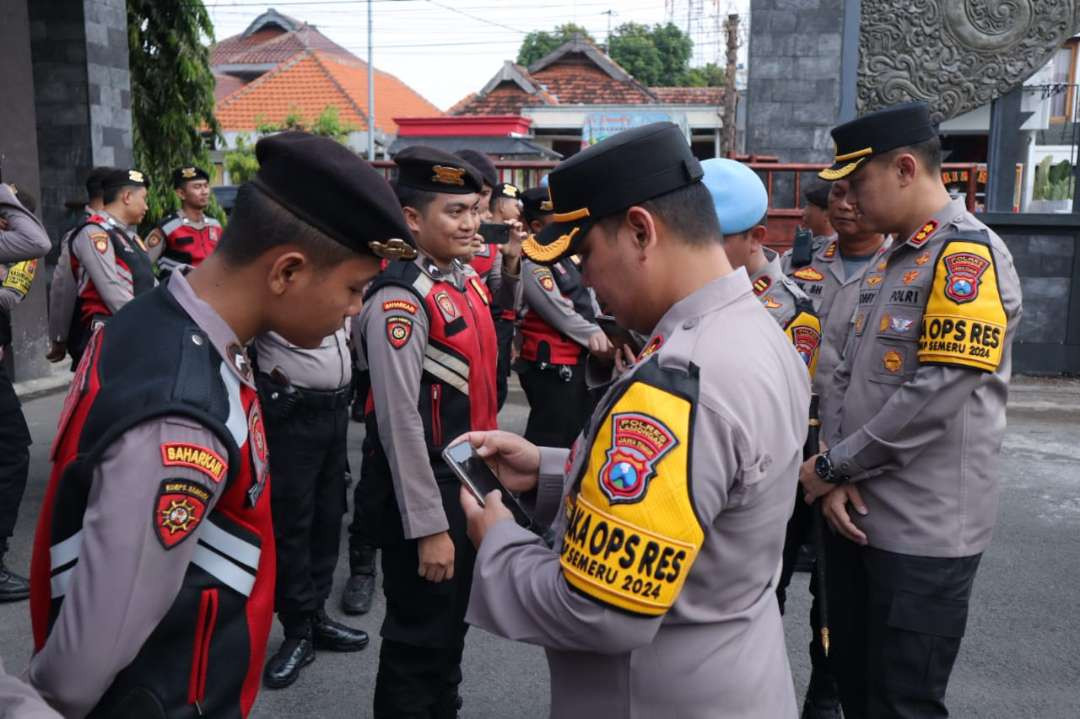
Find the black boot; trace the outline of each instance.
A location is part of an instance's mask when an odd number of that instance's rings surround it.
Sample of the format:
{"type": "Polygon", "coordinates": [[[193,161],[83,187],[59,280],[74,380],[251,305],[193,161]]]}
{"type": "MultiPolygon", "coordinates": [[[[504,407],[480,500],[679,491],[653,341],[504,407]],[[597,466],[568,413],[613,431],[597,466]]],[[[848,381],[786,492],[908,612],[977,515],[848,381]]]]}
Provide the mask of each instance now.
{"type": "Polygon", "coordinates": [[[7,549],[6,542],[0,543],[0,603],[19,601],[27,599],[30,593],[30,586],[27,579],[10,571],[4,563],[4,556],[7,549]]]}
{"type": "Polygon", "coordinates": [[[342,596],[341,603],[342,609],[346,614],[355,615],[367,613],[371,608],[376,587],[375,548],[370,546],[363,546],[358,549],[350,551],[350,569],[351,575],[347,581],[342,596]]]}
{"type": "Polygon", "coordinates": [[[832,677],[815,668],[812,672],[810,681],[802,712],[801,719],[842,719],[841,711],[836,684],[832,677]]]}
{"type": "Polygon", "coordinates": [[[348,626],[330,619],[321,608],[316,614],[312,624],[314,645],[317,649],[344,652],[352,652],[359,651],[366,647],[369,641],[369,636],[365,631],[348,626]]]}
{"type": "Polygon", "coordinates": [[[302,668],[315,661],[315,654],[311,632],[310,628],[307,634],[299,637],[286,637],[277,651],[269,660],[266,665],[263,676],[264,685],[268,688],[275,689],[287,687],[296,681],[302,668]]]}

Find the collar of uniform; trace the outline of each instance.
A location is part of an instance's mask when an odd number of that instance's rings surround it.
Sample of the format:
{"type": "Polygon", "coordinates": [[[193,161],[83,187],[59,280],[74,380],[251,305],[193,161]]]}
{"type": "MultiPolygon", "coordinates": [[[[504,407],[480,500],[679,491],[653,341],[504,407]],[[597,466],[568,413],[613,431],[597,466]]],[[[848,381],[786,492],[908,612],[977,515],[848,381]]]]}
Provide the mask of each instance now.
{"type": "Polygon", "coordinates": [[[463,289],[465,280],[465,266],[458,260],[452,260],[448,270],[442,270],[432,258],[421,251],[415,261],[422,271],[434,280],[448,282],[452,284],[459,289],[463,289]]]}
{"type": "Polygon", "coordinates": [[[202,229],[206,223],[207,216],[204,212],[201,218],[197,219],[191,219],[184,211],[182,207],[178,213],[178,214],[182,221],[182,223],[193,227],[197,229],[202,229]]]}
{"type": "Polygon", "coordinates": [[[167,288],[185,311],[206,334],[217,351],[239,380],[254,389],[254,382],[250,364],[241,344],[232,329],[218,313],[206,302],[197,296],[182,272],[173,272],[168,282],[167,288]]]}
{"type": "Polygon", "coordinates": [[[651,336],[668,338],[678,329],[693,329],[701,316],[720,309],[746,295],[751,294],[751,284],[745,271],[735,271],[711,281],[670,307],[658,323],[651,336]]]}
{"type": "Polygon", "coordinates": [[[135,235],[134,230],[127,225],[123,223],[103,208],[98,214],[104,218],[110,226],[121,231],[129,240],[135,235]]]}
{"type": "Polygon", "coordinates": [[[954,198],[916,230],[914,234],[909,237],[904,244],[917,248],[923,247],[936,234],[953,222],[967,211],[965,198],[954,198]],[[925,230],[930,230],[920,240],[919,237],[925,230]]]}

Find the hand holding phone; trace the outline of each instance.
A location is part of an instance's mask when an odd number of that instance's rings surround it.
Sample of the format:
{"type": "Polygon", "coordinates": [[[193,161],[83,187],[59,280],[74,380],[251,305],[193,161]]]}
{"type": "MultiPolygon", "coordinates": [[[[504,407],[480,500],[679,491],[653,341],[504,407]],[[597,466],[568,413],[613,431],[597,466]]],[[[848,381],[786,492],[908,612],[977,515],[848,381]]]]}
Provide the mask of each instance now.
{"type": "Polygon", "coordinates": [[[481,223],[478,233],[483,239],[484,243],[491,244],[502,245],[507,244],[510,240],[510,226],[502,223],[481,223]]]}
{"type": "Polygon", "coordinates": [[[484,459],[477,455],[471,444],[467,440],[443,449],[442,456],[462,484],[477,501],[480,505],[484,507],[484,497],[494,490],[499,490],[504,504],[510,511],[519,525],[529,529],[535,529],[532,519],[514,495],[501,484],[484,459]]]}

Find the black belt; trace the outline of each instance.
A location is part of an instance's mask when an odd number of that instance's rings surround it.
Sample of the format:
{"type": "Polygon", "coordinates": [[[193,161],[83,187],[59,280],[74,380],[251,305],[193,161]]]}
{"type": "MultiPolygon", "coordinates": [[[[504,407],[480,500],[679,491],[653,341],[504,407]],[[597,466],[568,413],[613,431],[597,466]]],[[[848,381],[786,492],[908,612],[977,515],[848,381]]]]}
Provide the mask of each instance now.
{"type": "Polygon", "coordinates": [[[267,391],[291,394],[295,397],[295,405],[313,409],[330,410],[343,408],[349,406],[353,395],[351,383],[335,390],[317,390],[299,387],[292,385],[284,386],[275,382],[271,376],[260,372],[260,378],[267,384],[263,385],[267,391]]]}

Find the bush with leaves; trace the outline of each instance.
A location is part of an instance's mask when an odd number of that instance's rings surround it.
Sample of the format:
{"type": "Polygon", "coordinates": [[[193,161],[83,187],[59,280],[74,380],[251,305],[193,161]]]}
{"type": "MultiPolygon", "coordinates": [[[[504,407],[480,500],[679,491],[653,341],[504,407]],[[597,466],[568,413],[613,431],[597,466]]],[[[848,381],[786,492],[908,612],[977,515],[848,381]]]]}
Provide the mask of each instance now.
{"type": "Polygon", "coordinates": [[[566,23],[557,27],[552,31],[534,31],[527,34],[522,43],[516,59],[517,64],[527,67],[550,53],[565,43],[573,39],[574,35],[579,35],[591,42],[595,42],[594,38],[582,27],[573,23],[566,23]]]}
{"type": "MultiPolygon", "coordinates": [[[[349,134],[355,130],[351,124],[341,122],[338,108],[328,105],[313,122],[308,122],[294,106],[280,123],[271,123],[263,117],[256,118],[255,136],[259,137],[289,130],[298,130],[333,139],[342,144],[346,143],[349,134]]],[[[238,185],[250,180],[259,169],[254,149],[255,141],[247,134],[238,134],[233,148],[225,154],[224,163],[231,184],[238,185]]]]}

